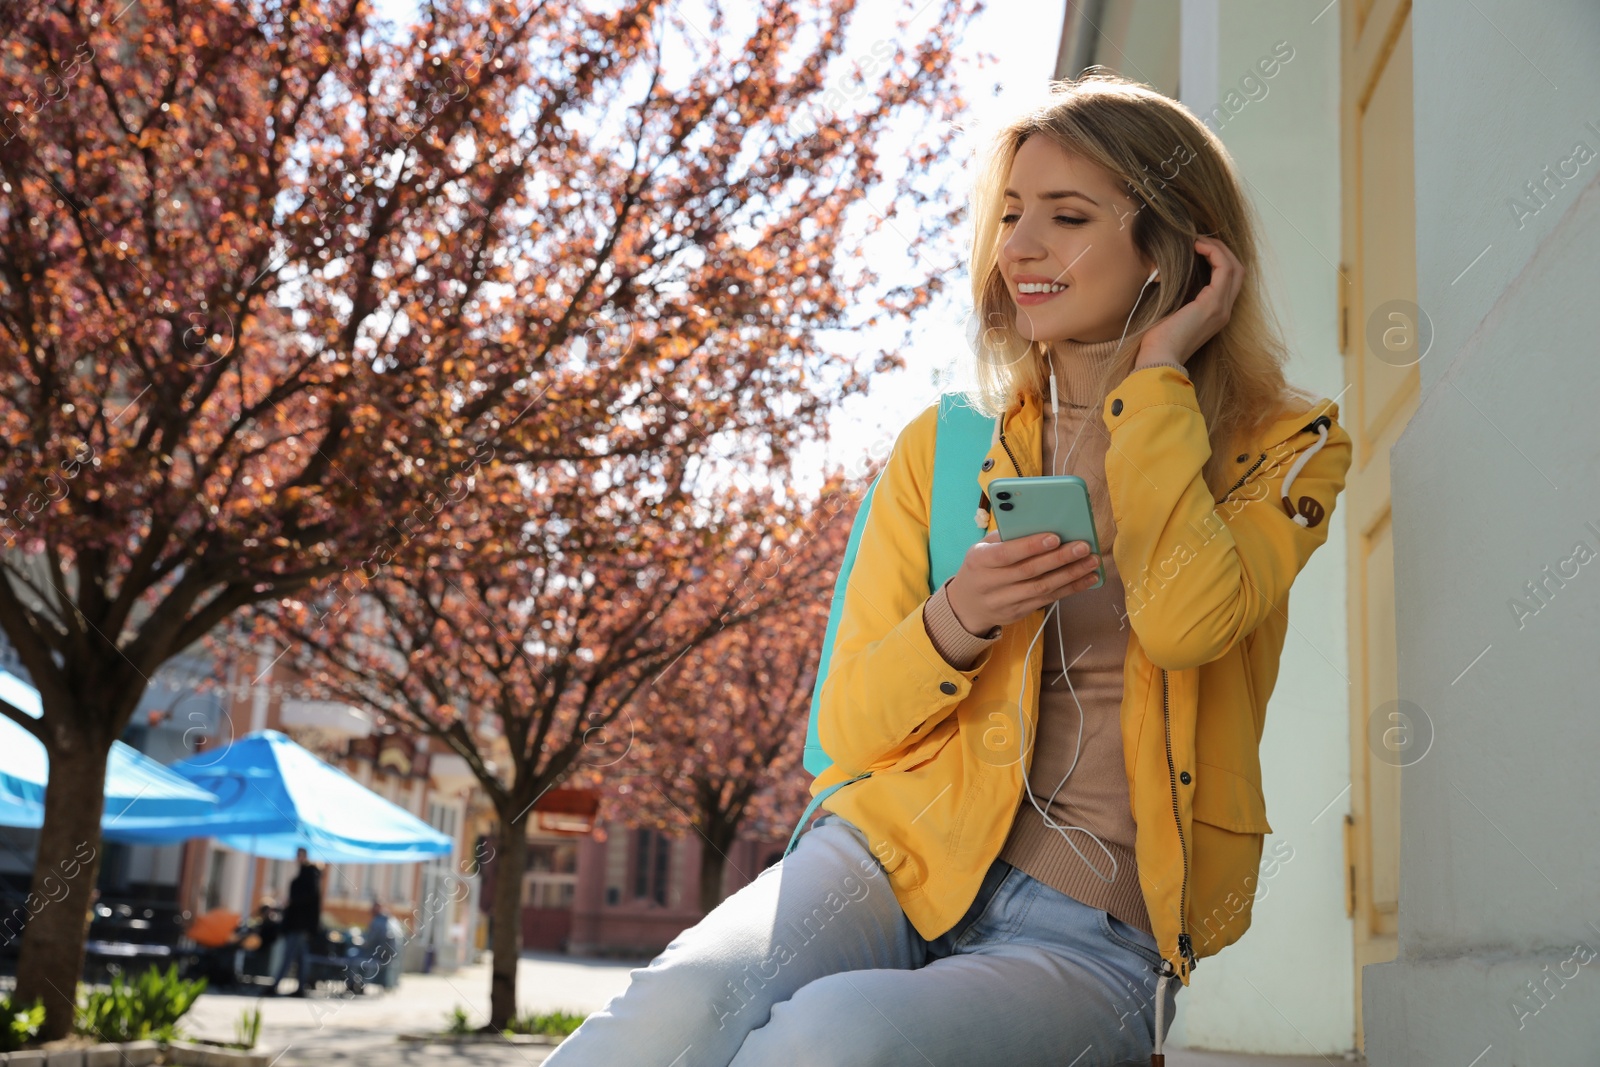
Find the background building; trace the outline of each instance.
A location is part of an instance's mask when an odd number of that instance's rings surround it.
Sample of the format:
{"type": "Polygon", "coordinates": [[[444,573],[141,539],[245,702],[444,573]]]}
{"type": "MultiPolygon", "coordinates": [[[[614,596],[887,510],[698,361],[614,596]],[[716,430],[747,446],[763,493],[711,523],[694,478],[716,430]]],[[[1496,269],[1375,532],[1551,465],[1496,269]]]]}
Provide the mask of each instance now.
{"type": "MultiPolygon", "coordinates": [[[[528,824],[528,857],[522,885],[522,942],[525,951],[649,959],[705,914],[699,909],[701,852],[710,846],[697,834],[669,834],[658,830],[595,821],[601,798],[593,790],[558,788],[547,791],[536,803],[528,824]]],[[[786,841],[741,834],[725,859],[721,895],[731,895],[781,858],[786,841]]],[[[488,912],[493,886],[486,878],[482,906],[488,912]]]]}
{"type": "Polygon", "coordinates": [[[1271,287],[1293,355],[1292,379],[1338,401],[1356,453],[1327,544],[1296,582],[1281,672],[1261,742],[1264,787],[1275,832],[1267,838],[1252,929],[1240,943],[1201,963],[1180,1001],[1171,1041],[1192,1047],[1328,1055],[1364,1048],[1372,1064],[1590,1063],[1600,1023],[1600,986],[1578,976],[1600,947],[1592,820],[1597,795],[1586,759],[1597,747],[1595,627],[1600,587],[1581,575],[1600,548],[1600,444],[1587,408],[1600,393],[1595,287],[1600,275],[1600,7],[1585,1],[1435,0],[1070,0],[1055,75],[1071,77],[1096,62],[1175,94],[1227,144],[1265,228],[1271,287]]]}
{"type": "MultiPolygon", "coordinates": [[[[604,826],[604,839],[597,834],[577,843],[575,885],[568,950],[580,955],[629,955],[649,958],[662,950],[678,933],[699,921],[703,914],[698,908],[701,850],[710,847],[699,835],[668,835],[650,829],[604,826]]],[[[722,887],[723,897],[736,892],[781,857],[786,841],[740,836],[727,856],[722,887]]]]}
{"type": "MultiPolygon", "coordinates": [[[[1590,410],[1600,393],[1600,306],[1600,6],[1580,0],[1474,0],[1472,12],[1429,0],[1393,34],[1399,96],[1411,105],[1415,172],[1398,196],[1414,190],[1415,299],[1427,317],[1432,350],[1419,363],[1415,408],[1392,447],[1394,672],[1411,731],[1391,870],[1399,906],[1394,961],[1366,968],[1363,1001],[1369,1057],[1375,1063],[1586,1063],[1600,1042],[1600,985],[1583,977],[1600,946],[1600,875],[1593,816],[1600,803],[1591,757],[1600,747],[1600,659],[1595,656],[1600,584],[1585,578],[1600,547],[1600,435],[1590,410]]],[[[1377,65],[1384,23],[1368,16],[1369,65],[1377,65]]]]}

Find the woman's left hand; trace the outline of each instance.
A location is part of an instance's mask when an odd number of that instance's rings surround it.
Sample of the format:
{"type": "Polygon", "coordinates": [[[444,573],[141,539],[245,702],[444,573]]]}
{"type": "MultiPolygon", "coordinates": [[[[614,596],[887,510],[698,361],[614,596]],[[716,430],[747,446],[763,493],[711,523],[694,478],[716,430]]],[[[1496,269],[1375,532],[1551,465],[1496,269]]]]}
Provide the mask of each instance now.
{"type": "Polygon", "coordinates": [[[1143,334],[1136,366],[1151,361],[1170,360],[1182,364],[1229,321],[1231,310],[1243,281],[1243,267],[1231,251],[1220,241],[1206,236],[1195,239],[1196,252],[1207,260],[1211,267],[1211,278],[1192,300],[1159,321],[1143,334]]]}

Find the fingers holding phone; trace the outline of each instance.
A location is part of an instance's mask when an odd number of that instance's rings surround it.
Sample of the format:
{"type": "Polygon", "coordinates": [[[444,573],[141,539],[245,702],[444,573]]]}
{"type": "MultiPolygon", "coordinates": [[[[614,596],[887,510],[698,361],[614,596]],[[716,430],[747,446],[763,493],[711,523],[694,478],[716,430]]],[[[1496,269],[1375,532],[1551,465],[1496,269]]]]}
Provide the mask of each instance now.
{"type": "Polygon", "coordinates": [[[957,620],[971,633],[984,634],[994,626],[1012,623],[1066,596],[1097,586],[1100,560],[1087,541],[1060,542],[1054,533],[1041,533],[1003,541],[997,531],[990,531],[982,540],[971,546],[946,591],[957,620]]]}

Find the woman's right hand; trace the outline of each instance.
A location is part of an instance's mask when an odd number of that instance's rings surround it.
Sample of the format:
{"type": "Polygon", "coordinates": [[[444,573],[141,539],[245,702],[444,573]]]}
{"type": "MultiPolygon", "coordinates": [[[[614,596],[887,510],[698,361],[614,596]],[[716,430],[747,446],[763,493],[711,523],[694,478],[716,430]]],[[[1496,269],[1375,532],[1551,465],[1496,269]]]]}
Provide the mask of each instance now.
{"type": "Polygon", "coordinates": [[[968,549],[961,566],[947,587],[947,596],[958,621],[972,634],[984,634],[997,625],[1004,625],[1019,620],[1063,597],[1088,589],[1095,581],[1100,557],[1090,554],[1088,542],[1076,541],[1055,545],[1057,536],[1048,532],[1002,542],[997,531],[992,531],[968,549]]]}

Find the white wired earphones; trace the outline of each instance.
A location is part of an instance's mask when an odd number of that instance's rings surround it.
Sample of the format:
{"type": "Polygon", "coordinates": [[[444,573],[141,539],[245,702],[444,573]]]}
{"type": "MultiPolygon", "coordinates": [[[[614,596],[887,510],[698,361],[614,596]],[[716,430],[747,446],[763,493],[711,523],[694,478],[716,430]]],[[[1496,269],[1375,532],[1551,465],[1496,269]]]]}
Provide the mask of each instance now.
{"type": "MultiPolygon", "coordinates": [[[[1143,295],[1144,291],[1159,275],[1159,268],[1153,268],[1145,281],[1125,323],[1123,332],[1114,351],[1119,351],[1124,340],[1132,318],[1143,295]]],[[[1087,420],[1083,420],[1065,458],[1059,455],[1059,421],[1055,423],[1055,444],[1057,461],[1051,465],[1054,468],[1058,463],[1064,465],[1065,460],[1075,448],[1078,439],[1087,420]]],[[[1049,380],[1051,397],[1051,408],[1053,415],[1059,416],[1059,408],[1056,375],[1052,360],[1049,380]]]]}
{"type": "MultiPolygon", "coordinates": [[[[1057,831],[1096,876],[1108,884],[1115,882],[1118,859],[1093,832],[1084,827],[1059,823],[1052,819],[1047,810],[1075,768],[1080,755],[1085,716],[1071,681],[1065,654],[1063,634],[1059,616],[1060,600],[1056,600],[1049,608],[1039,630],[1030,642],[1023,667],[1025,673],[1034,647],[1053,615],[1057,621],[1057,641],[1062,663],[1061,677],[1065,679],[1079,713],[1079,721],[1074,758],[1066,773],[1047,799],[1045,808],[1041,809],[1024,773],[1024,791],[1047,826],[1057,831]],[[1088,835],[1098,845],[1111,861],[1111,876],[1104,876],[1066,834],[1065,830],[1078,830],[1088,835]]],[[[1075,447],[1087,419],[1081,423],[1066,456],[1062,456],[1059,449],[1059,407],[1056,377],[1052,361],[1050,379],[1051,404],[1054,432],[1054,461],[1051,469],[1063,464],[1075,447]]],[[[1159,271],[1157,267],[1150,272],[1131,310],[1117,345],[1117,351],[1125,339],[1128,327],[1146,288],[1157,278],[1159,271]]],[[[1019,695],[1018,715],[1021,737],[1019,750],[1027,757],[1026,719],[1022,705],[1023,698],[1019,695]]]]}

